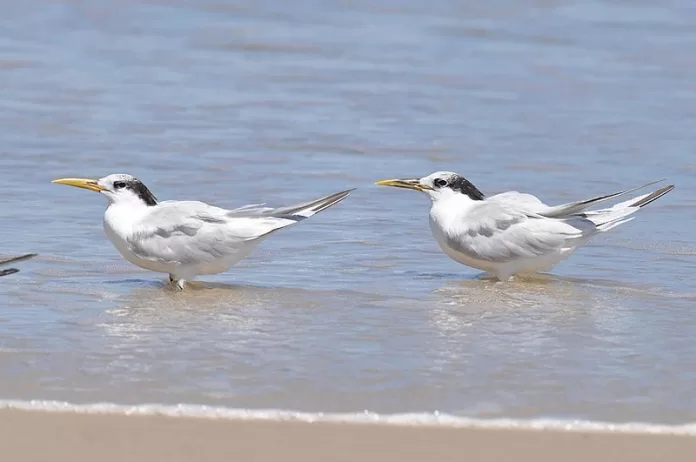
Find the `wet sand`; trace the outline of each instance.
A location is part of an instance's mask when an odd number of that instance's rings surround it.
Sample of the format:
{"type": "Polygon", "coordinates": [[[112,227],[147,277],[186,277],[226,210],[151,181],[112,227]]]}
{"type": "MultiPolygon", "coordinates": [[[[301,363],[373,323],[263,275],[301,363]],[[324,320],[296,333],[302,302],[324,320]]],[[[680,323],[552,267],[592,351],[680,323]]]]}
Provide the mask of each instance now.
{"type": "Polygon", "coordinates": [[[212,461],[337,461],[457,461],[466,460],[487,461],[586,461],[590,460],[641,461],[667,460],[674,462],[693,460],[696,447],[696,437],[664,435],[522,430],[495,430],[354,424],[247,421],[222,420],[152,416],[96,415],[5,410],[0,412],[0,448],[4,460],[21,461],[70,461],[131,462],[165,460],[169,462],[212,461]]]}

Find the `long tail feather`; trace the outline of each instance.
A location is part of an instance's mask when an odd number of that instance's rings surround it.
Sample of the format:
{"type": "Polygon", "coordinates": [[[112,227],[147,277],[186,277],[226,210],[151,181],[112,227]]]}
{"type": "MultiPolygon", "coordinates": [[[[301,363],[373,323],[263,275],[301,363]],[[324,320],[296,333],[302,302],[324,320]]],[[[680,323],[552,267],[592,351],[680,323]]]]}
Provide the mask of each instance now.
{"type": "Polygon", "coordinates": [[[298,221],[312,216],[338,203],[347,197],[354,189],[350,189],[306,203],[274,209],[270,213],[271,216],[282,218],[293,218],[298,220],[298,221]]]}
{"type": "Polygon", "coordinates": [[[300,204],[276,208],[265,207],[261,206],[247,206],[233,210],[228,211],[227,215],[231,218],[236,219],[246,220],[254,231],[250,233],[248,239],[256,239],[267,236],[276,231],[297,223],[337,204],[347,197],[355,189],[350,189],[311,201],[300,204]]]}
{"type": "Polygon", "coordinates": [[[633,219],[632,215],[643,207],[653,202],[668,193],[674,189],[674,185],[669,185],[651,193],[642,195],[620,203],[615,205],[610,208],[585,212],[583,215],[597,226],[602,231],[607,231],[617,226],[633,219]]]}
{"type": "Polygon", "coordinates": [[[665,180],[658,180],[633,188],[606,195],[600,196],[586,200],[568,203],[550,207],[542,212],[541,215],[552,218],[561,218],[580,213],[592,206],[602,203],[621,196],[649,186],[656,184],[665,180]]]}
{"type": "Polygon", "coordinates": [[[641,208],[653,202],[673,190],[676,187],[673,185],[669,185],[654,192],[650,194],[645,197],[638,200],[630,206],[641,208]]]}
{"type": "Polygon", "coordinates": [[[355,188],[307,202],[278,208],[251,205],[228,211],[230,216],[239,217],[267,217],[287,219],[295,221],[300,221],[318,213],[338,203],[347,197],[355,188]]]}

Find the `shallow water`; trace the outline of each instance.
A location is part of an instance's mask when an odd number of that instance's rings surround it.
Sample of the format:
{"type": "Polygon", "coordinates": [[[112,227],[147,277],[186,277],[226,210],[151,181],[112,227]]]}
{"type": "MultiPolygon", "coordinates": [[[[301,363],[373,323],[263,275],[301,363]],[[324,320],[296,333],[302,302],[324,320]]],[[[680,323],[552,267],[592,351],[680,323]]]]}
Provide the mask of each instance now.
{"type": "Polygon", "coordinates": [[[455,1],[149,2],[2,2],[0,45],[0,169],[3,254],[40,252],[38,259],[21,263],[22,272],[0,279],[0,399],[123,403],[201,404],[239,408],[274,408],[316,412],[434,412],[481,418],[550,418],[673,423],[696,422],[696,285],[691,278],[696,265],[693,137],[696,119],[695,61],[696,15],[692,2],[562,1],[464,5],[455,1]],[[479,279],[479,273],[450,261],[440,253],[427,227],[428,200],[413,192],[371,186],[378,179],[427,175],[436,170],[458,170],[488,194],[513,189],[536,193],[551,203],[586,198],[666,177],[678,189],[644,210],[637,219],[587,246],[546,276],[501,285],[479,279]],[[122,261],[100,228],[105,201],[95,194],[49,183],[62,176],[97,177],[116,172],[134,173],[161,199],[199,199],[229,208],[259,202],[282,206],[352,187],[361,188],[339,206],[269,238],[248,260],[180,295],[164,289],[165,276],[144,272],[122,261]]]}

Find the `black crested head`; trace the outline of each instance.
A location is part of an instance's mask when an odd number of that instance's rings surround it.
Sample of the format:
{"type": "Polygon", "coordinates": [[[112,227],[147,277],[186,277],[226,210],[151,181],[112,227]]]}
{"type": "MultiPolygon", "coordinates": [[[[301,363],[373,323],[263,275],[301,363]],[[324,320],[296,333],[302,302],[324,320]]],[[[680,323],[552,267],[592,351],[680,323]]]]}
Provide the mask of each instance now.
{"type": "Polygon", "coordinates": [[[451,180],[450,187],[454,190],[456,190],[468,196],[473,200],[479,201],[484,199],[484,194],[472,183],[468,180],[461,176],[457,175],[451,180]]]}
{"type": "Polygon", "coordinates": [[[141,181],[134,178],[128,185],[127,187],[133,191],[146,205],[151,206],[155,206],[158,202],[156,198],[153,194],[141,181]]]}
{"type": "Polygon", "coordinates": [[[436,189],[448,188],[452,190],[468,196],[471,200],[479,201],[484,200],[484,194],[475,186],[470,181],[458,174],[449,172],[442,172],[432,175],[436,177],[432,181],[433,188],[436,189]]]}
{"type": "Polygon", "coordinates": [[[129,175],[120,174],[112,176],[112,184],[111,186],[115,192],[125,189],[130,191],[138,197],[148,206],[152,206],[157,205],[158,202],[156,198],[148,188],[138,179],[129,175]]]}

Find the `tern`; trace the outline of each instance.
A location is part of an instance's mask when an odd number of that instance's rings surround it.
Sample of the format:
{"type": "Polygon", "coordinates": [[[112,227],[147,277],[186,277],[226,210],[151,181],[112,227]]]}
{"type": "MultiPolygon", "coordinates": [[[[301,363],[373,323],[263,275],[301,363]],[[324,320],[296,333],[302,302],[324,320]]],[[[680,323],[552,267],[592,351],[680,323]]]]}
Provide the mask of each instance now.
{"type": "Polygon", "coordinates": [[[590,207],[657,183],[653,182],[639,187],[580,201],[553,206],[547,205],[533,195],[512,191],[486,197],[476,186],[459,174],[443,171],[418,179],[394,179],[379,181],[377,185],[409,189],[425,193],[432,201],[429,217],[430,228],[435,239],[445,254],[461,264],[481,270],[502,282],[514,276],[548,271],[567,258],[577,249],[595,236],[633,219],[633,214],[674,189],[673,184],[604,209],[589,211],[590,207]]]}
{"type": "MultiPolygon", "coordinates": [[[[32,254],[28,254],[3,260],[0,260],[0,266],[4,266],[22,261],[27,260],[38,255],[32,252],[32,254]]],[[[10,275],[19,272],[19,269],[15,268],[8,268],[0,271],[0,277],[10,275]]]]}
{"type": "Polygon", "coordinates": [[[312,216],[338,203],[347,197],[354,189],[340,192],[305,203],[279,208],[271,208],[258,205],[250,205],[231,210],[224,209],[196,201],[159,201],[141,181],[128,174],[112,174],[100,179],[62,178],[52,182],[101,193],[108,201],[103,222],[105,233],[115,247],[127,261],[147,270],[169,274],[169,281],[180,290],[184,289],[186,281],[190,281],[199,275],[216,274],[226,271],[232,266],[245,258],[266,238],[275,231],[287,227],[312,216]]]}

